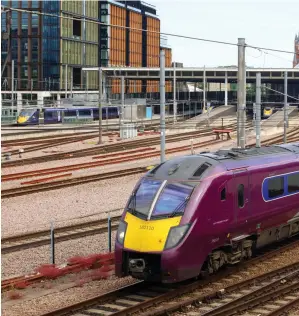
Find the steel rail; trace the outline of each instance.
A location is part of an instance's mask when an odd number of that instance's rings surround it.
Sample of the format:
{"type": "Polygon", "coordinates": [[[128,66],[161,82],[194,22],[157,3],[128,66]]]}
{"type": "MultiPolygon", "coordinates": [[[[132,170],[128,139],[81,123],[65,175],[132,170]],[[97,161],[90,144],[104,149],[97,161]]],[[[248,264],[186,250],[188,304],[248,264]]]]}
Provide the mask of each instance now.
{"type": "MultiPolygon", "coordinates": [[[[42,315],[43,316],[62,316],[71,313],[79,312],[84,315],[84,309],[89,314],[93,312],[92,306],[95,306],[95,313],[100,315],[101,311],[111,311],[111,316],[122,316],[140,312],[145,316],[169,315],[169,313],[180,310],[184,307],[193,304],[197,304],[207,297],[220,294],[212,291],[209,295],[203,296],[192,292],[198,290],[211,283],[219,281],[223,278],[226,278],[243,269],[247,268],[271,258],[280,253],[286,250],[292,249],[294,246],[299,244],[298,239],[286,245],[249,260],[231,268],[221,271],[205,280],[193,281],[187,281],[170,287],[164,285],[162,289],[154,287],[144,281],[138,284],[142,287],[136,290],[126,286],[127,291],[120,293],[119,289],[109,293],[109,297],[101,295],[86,300],[42,315]],[[190,296],[183,301],[172,303],[169,300],[175,299],[179,296],[184,295],[190,293],[190,296]],[[151,310],[145,313],[146,308],[151,310]],[[162,307],[161,304],[167,302],[162,307]],[[159,307],[155,309],[158,305],[159,307]]],[[[276,273],[273,271],[258,277],[266,279],[271,274],[284,272],[287,267],[277,269],[276,273]]],[[[299,262],[289,266],[289,269],[299,269],[299,262]]],[[[251,283],[256,278],[252,278],[251,283]]]]}
{"type": "Polygon", "coordinates": [[[57,189],[58,189],[70,186],[78,185],[91,182],[104,180],[116,178],[124,176],[132,175],[140,173],[147,171],[146,167],[138,167],[134,168],[104,173],[80,177],[72,178],[65,180],[54,181],[46,183],[30,185],[27,186],[14,188],[10,189],[6,189],[1,191],[1,197],[2,199],[29,194],[57,189]]]}
{"type": "MultiPolygon", "coordinates": [[[[34,232],[7,237],[1,238],[1,255],[5,254],[26,249],[33,248],[41,246],[50,244],[50,229],[34,232]]],[[[103,233],[108,231],[107,222],[107,218],[104,219],[94,220],[82,223],[64,226],[55,228],[55,243],[87,236],[89,236],[103,233]]],[[[111,218],[112,230],[116,230],[121,216],[113,216],[111,218]]]]}
{"type": "MultiPolygon", "coordinates": [[[[102,145],[96,146],[97,147],[83,149],[61,153],[46,155],[40,157],[36,157],[23,159],[12,161],[2,162],[2,168],[10,167],[15,166],[26,165],[34,163],[41,163],[47,161],[66,159],[80,157],[84,157],[93,155],[97,154],[127,150],[135,148],[154,145],[158,145],[160,141],[159,136],[148,139],[134,140],[127,141],[122,143],[102,145]]],[[[177,141],[189,139],[189,136],[203,136],[201,137],[213,135],[213,131],[210,129],[205,129],[207,130],[202,130],[183,133],[179,135],[170,135],[166,136],[166,142],[177,142],[177,141]]]]}

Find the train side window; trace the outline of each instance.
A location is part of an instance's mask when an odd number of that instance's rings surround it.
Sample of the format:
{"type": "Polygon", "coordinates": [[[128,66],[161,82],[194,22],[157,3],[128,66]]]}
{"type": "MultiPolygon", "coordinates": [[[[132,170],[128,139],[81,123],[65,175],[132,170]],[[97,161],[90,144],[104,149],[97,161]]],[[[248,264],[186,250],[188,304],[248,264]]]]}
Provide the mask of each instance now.
{"type": "Polygon", "coordinates": [[[287,182],[288,180],[288,192],[291,193],[299,192],[299,173],[296,173],[288,175],[287,182]]]}
{"type": "Polygon", "coordinates": [[[269,198],[274,198],[283,195],[284,191],[284,177],[275,177],[277,178],[272,178],[268,180],[268,194],[269,198]]]}
{"type": "Polygon", "coordinates": [[[241,183],[238,187],[238,204],[239,208],[245,207],[244,206],[244,185],[242,184],[241,183]]]}
{"type": "Polygon", "coordinates": [[[221,201],[225,201],[226,199],[226,190],[224,187],[221,191],[221,201]]]}

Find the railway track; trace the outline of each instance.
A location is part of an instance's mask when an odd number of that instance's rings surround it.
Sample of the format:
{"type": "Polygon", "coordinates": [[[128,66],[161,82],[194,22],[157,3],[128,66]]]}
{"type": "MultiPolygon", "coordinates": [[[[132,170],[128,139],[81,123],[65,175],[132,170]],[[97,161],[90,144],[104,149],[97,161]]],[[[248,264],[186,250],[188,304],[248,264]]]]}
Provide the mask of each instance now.
{"type": "MultiPolygon", "coordinates": [[[[134,313],[145,316],[170,315],[170,313],[180,311],[187,315],[207,315],[204,313],[215,310],[224,304],[212,301],[212,299],[223,299],[226,304],[235,301],[239,298],[248,294],[254,290],[258,291],[258,285],[261,292],[262,285],[270,287],[270,283],[274,284],[285,283],[284,280],[299,276],[299,263],[292,264],[286,267],[278,269],[254,278],[236,283],[235,274],[243,269],[253,269],[265,260],[271,260],[274,256],[299,244],[299,239],[292,241],[288,244],[267,252],[255,258],[251,259],[236,266],[221,271],[205,280],[188,281],[175,285],[153,285],[142,281],[126,287],[99,296],[41,315],[46,316],[78,315],[82,316],[93,315],[109,315],[113,316],[130,315],[134,313]],[[205,290],[205,286],[216,282],[219,287],[222,279],[229,280],[234,284],[221,290],[205,290]],[[192,314],[189,306],[193,306],[201,308],[205,307],[205,312],[203,313],[196,312],[192,314]],[[209,292],[203,295],[203,291],[209,292]],[[229,293],[231,293],[231,298],[228,297],[229,293]]],[[[297,285],[293,285],[295,289],[297,285]]]]}
{"type": "MultiPolygon", "coordinates": [[[[50,229],[45,230],[12,236],[10,237],[5,237],[1,239],[1,255],[14,252],[30,248],[33,248],[41,246],[50,244],[50,229]]],[[[59,227],[55,229],[55,243],[78,238],[104,233],[108,231],[107,220],[106,218],[104,219],[94,220],[82,223],[59,227]]],[[[121,216],[111,216],[111,229],[116,231],[121,216]]],[[[123,209],[119,209],[119,211],[123,209]]]]}
{"type": "MultiPolygon", "coordinates": [[[[48,144],[48,147],[57,146],[65,144],[73,140],[73,142],[98,137],[98,132],[92,131],[86,131],[88,132],[70,133],[66,133],[62,135],[56,135],[36,137],[31,137],[22,139],[10,140],[5,140],[1,141],[1,145],[9,147],[15,146],[19,146],[38,145],[32,147],[26,148],[26,152],[29,152],[46,148],[45,146],[48,144]]],[[[148,122],[145,126],[145,130],[148,130],[156,128],[161,124],[157,123],[148,124],[148,122]]],[[[103,136],[119,135],[119,131],[112,131],[108,132],[108,130],[105,132],[103,132],[103,136]]],[[[13,150],[9,152],[13,155],[18,153],[18,150],[13,150]]],[[[168,128],[173,124],[167,123],[168,128]]]]}
{"type": "Polygon", "coordinates": [[[116,178],[145,172],[147,170],[146,167],[136,167],[138,168],[133,168],[104,173],[92,175],[73,178],[45,183],[36,184],[20,187],[9,189],[1,190],[1,197],[2,199],[29,194],[56,189],[92,182],[116,178]]]}
{"type": "MultiPolygon", "coordinates": [[[[51,190],[77,185],[85,183],[109,179],[129,175],[141,173],[147,171],[146,166],[143,167],[127,169],[111,172],[80,177],[76,177],[63,180],[53,181],[46,183],[41,183],[8,189],[1,190],[2,199],[7,198],[51,190]]],[[[75,170],[79,170],[84,168],[88,168],[117,163],[132,161],[139,159],[154,157],[158,156],[160,153],[158,150],[153,152],[149,152],[145,154],[140,154],[119,158],[114,158],[107,161],[94,162],[61,167],[44,169],[29,172],[6,175],[2,176],[2,181],[5,181],[40,175],[45,175],[58,173],[75,170]]],[[[169,154],[189,150],[189,146],[180,146],[182,147],[173,148],[166,151],[166,154],[169,154]]],[[[262,143],[263,144],[282,142],[282,135],[262,143]]],[[[194,149],[202,147],[211,144],[211,140],[206,142],[198,143],[193,146],[194,149]]],[[[298,131],[290,131],[288,135],[297,139],[299,138],[298,131]]],[[[213,144],[222,141],[214,141],[213,144]]],[[[254,146],[253,144],[249,146],[254,146]]]]}
{"type": "MultiPolygon", "coordinates": [[[[105,145],[99,145],[96,147],[78,150],[62,153],[53,154],[30,158],[15,160],[17,161],[12,161],[2,162],[2,168],[16,166],[47,162],[50,161],[89,156],[100,154],[105,154],[114,152],[118,152],[126,150],[135,149],[139,147],[143,147],[155,145],[159,144],[159,137],[153,137],[155,138],[144,140],[133,140],[122,143],[113,144],[105,145]]],[[[196,133],[186,135],[184,134],[181,136],[173,135],[166,137],[166,142],[173,142],[188,139],[192,136],[201,134],[198,132],[196,133]]],[[[211,131],[208,135],[212,135],[211,131]]]]}
{"type": "MultiPolygon", "coordinates": [[[[40,183],[14,188],[1,190],[1,197],[2,199],[29,194],[57,189],[70,186],[79,185],[85,183],[93,182],[142,173],[147,171],[147,166],[141,167],[119,170],[111,172],[71,178],[44,183],[40,183]]],[[[20,178],[41,175],[59,173],[68,171],[79,170],[86,168],[96,167],[111,164],[133,161],[159,156],[161,151],[155,151],[153,152],[148,152],[144,154],[133,155],[126,157],[109,159],[109,161],[104,161],[80,164],[68,166],[53,168],[39,170],[22,174],[11,174],[6,176],[2,176],[3,181],[10,180],[14,180],[20,178]]],[[[189,150],[191,146],[182,146],[166,150],[166,154],[170,154],[189,150]]],[[[199,148],[211,144],[211,141],[207,141],[193,145],[193,149],[199,148]]],[[[222,140],[215,140],[213,144],[220,142],[222,140]]]]}
{"type": "MultiPolygon", "coordinates": [[[[25,172],[2,175],[1,180],[2,182],[16,180],[25,178],[41,176],[46,175],[50,175],[64,172],[77,170],[88,169],[95,167],[126,162],[155,157],[160,155],[160,151],[155,149],[154,147],[146,147],[133,150],[123,153],[112,153],[98,156],[94,156],[93,159],[98,160],[93,162],[83,163],[57,167],[41,169],[25,172]]],[[[190,145],[186,145],[173,148],[166,150],[166,154],[168,154],[185,151],[190,149],[190,145]]],[[[221,140],[216,140],[214,141],[207,141],[199,143],[194,144],[192,148],[199,148],[207,145],[219,143],[221,140]]]]}
{"type": "MultiPolygon", "coordinates": [[[[103,145],[99,145],[95,147],[83,149],[62,153],[53,154],[30,158],[2,162],[2,168],[25,165],[46,162],[55,160],[59,160],[79,157],[83,157],[101,154],[105,154],[115,152],[139,148],[140,147],[147,147],[161,144],[160,143],[160,136],[159,136],[148,139],[140,139],[127,141],[122,143],[103,145]]],[[[210,136],[214,134],[211,128],[195,131],[182,133],[178,135],[166,135],[166,143],[176,142],[180,141],[187,140],[194,137],[201,137],[210,136]]],[[[235,128],[236,124],[225,127],[228,128],[235,128]]]]}

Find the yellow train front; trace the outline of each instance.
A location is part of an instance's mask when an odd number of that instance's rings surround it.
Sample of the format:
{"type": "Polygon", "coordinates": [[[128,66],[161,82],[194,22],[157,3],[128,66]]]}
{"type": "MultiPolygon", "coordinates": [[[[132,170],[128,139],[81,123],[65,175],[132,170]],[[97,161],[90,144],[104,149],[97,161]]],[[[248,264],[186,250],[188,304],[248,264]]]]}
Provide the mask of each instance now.
{"type": "Polygon", "coordinates": [[[40,109],[34,108],[30,108],[26,109],[22,109],[19,114],[17,118],[17,124],[20,125],[38,125],[39,123],[40,109]]]}
{"type": "Polygon", "coordinates": [[[269,107],[264,107],[263,112],[263,118],[269,118],[273,113],[273,108],[269,107]]]}
{"type": "Polygon", "coordinates": [[[198,167],[199,162],[205,163],[205,159],[193,156],[183,156],[161,164],[150,171],[138,182],[128,202],[118,228],[115,247],[115,270],[118,277],[130,275],[136,278],[154,282],[172,283],[191,278],[199,273],[201,266],[198,262],[202,262],[201,251],[197,253],[199,257],[194,257],[191,250],[197,245],[196,234],[191,234],[197,222],[194,218],[197,207],[196,195],[199,181],[189,178],[198,167]]]}

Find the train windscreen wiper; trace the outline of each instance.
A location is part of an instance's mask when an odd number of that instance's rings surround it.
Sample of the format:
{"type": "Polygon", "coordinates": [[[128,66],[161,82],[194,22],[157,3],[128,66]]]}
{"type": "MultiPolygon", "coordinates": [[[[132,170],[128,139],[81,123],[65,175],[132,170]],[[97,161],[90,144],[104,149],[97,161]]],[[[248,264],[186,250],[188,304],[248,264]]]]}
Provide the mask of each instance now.
{"type": "Polygon", "coordinates": [[[183,211],[181,210],[183,206],[185,207],[189,200],[194,190],[194,187],[190,194],[186,197],[184,201],[183,201],[175,208],[173,212],[168,215],[169,219],[171,217],[173,217],[177,215],[183,214],[183,211]]]}

